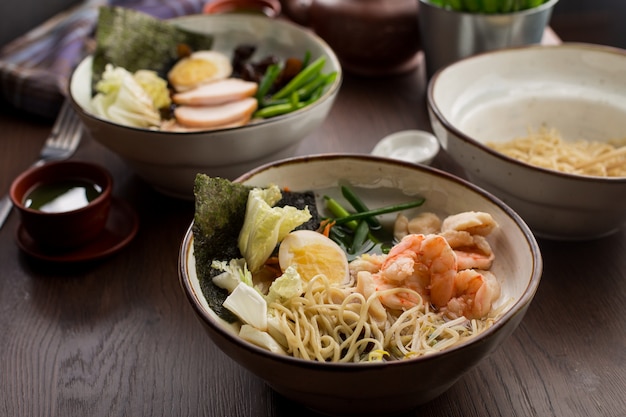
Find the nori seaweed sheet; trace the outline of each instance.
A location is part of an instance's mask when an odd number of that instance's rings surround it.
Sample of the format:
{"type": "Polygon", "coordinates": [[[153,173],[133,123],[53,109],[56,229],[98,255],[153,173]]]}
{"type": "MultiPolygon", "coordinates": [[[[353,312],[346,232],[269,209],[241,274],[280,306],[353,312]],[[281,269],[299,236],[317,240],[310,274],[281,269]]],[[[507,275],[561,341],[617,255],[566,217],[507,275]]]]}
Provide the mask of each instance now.
{"type": "MultiPolygon", "coordinates": [[[[209,305],[217,315],[228,322],[237,320],[233,313],[223,307],[223,301],[228,295],[227,291],[213,284],[212,277],[221,272],[210,267],[213,260],[228,261],[242,256],[238,248],[238,236],[244,222],[247,200],[250,187],[224,179],[211,177],[204,174],[197,174],[194,185],[195,205],[194,222],[192,228],[194,236],[194,250],[196,261],[196,268],[202,291],[209,305]]],[[[290,205],[302,209],[308,206],[312,218],[307,222],[296,229],[318,230],[321,221],[316,205],[314,192],[291,192],[283,191],[282,199],[275,205],[280,206],[290,205]]]]}
{"type": "Polygon", "coordinates": [[[101,79],[105,67],[108,63],[122,67],[131,72],[143,69],[156,71],[160,76],[164,77],[169,69],[178,58],[178,45],[186,45],[192,50],[204,50],[211,49],[213,42],[213,35],[193,32],[178,27],[168,22],[139,11],[117,6],[100,6],[95,38],[96,42],[96,49],[94,53],[92,68],[92,87],[101,79]]]}
{"type": "Polygon", "coordinates": [[[320,228],[321,218],[317,209],[315,195],[312,191],[298,192],[283,191],[281,200],[275,206],[282,207],[289,205],[301,209],[308,208],[311,215],[311,219],[296,228],[296,230],[304,229],[307,230],[316,230],[320,228]]]}
{"type": "Polygon", "coordinates": [[[195,179],[194,187],[195,203],[195,214],[192,229],[194,236],[194,252],[196,260],[196,268],[202,291],[210,307],[223,319],[230,322],[234,321],[236,317],[222,306],[223,301],[228,295],[227,291],[214,285],[211,278],[220,272],[210,267],[213,260],[228,260],[242,257],[238,247],[238,235],[244,221],[247,200],[250,187],[221,178],[213,178],[203,174],[198,174],[195,179]]]}

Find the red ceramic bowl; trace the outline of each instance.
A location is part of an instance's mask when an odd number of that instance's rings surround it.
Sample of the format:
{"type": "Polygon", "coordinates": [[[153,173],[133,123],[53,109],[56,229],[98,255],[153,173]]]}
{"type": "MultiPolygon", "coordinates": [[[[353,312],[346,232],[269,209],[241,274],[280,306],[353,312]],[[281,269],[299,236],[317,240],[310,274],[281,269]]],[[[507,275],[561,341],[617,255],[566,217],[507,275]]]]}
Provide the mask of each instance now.
{"type": "Polygon", "coordinates": [[[85,162],[71,161],[59,161],[33,167],[18,176],[13,182],[10,189],[10,197],[14,206],[21,215],[22,225],[31,238],[43,247],[58,249],[74,248],[85,244],[96,238],[105,227],[109,213],[113,181],[108,171],[97,165],[85,162]],[[51,199],[61,206],[56,209],[34,208],[37,204],[29,206],[29,200],[38,200],[42,201],[51,199]],[[93,198],[78,197],[79,193],[86,194],[78,184],[96,190],[89,195],[93,198]],[[69,199],[76,203],[64,206],[69,199]],[[49,193],[51,187],[57,188],[56,192],[49,193]],[[52,193],[57,197],[51,198],[52,193]],[[62,192],[58,190],[68,188],[62,192]]]}

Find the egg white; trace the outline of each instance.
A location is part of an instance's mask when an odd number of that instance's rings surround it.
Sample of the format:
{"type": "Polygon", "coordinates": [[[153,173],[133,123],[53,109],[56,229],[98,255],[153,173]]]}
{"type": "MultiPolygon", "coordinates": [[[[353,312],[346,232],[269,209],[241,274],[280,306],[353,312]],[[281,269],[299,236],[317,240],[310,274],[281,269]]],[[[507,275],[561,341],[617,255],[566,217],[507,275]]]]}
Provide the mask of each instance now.
{"type": "MultiPolygon", "coordinates": [[[[335,241],[320,233],[309,230],[300,230],[289,233],[282,241],[279,248],[279,265],[283,271],[290,266],[294,266],[301,273],[298,264],[294,265],[294,251],[305,251],[312,262],[322,265],[326,263],[336,263],[337,269],[334,274],[340,278],[337,283],[346,283],[349,279],[349,270],[347,256],[343,249],[335,241]]],[[[312,277],[302,277],[306,280],[312,277]]]]}
{"type": "Polygon", "coordinates": [[[177,62],[168,74],[168,79],[174,88],[178,92],[191,90],[204,84],[219,80],[225,79],[231,76],[233,71],[232,65],[228,56],[218,51],[204,50],[197,51],[177,62]],[[202,65],[202,61],[204,61],[207,65],[202,65]]]}

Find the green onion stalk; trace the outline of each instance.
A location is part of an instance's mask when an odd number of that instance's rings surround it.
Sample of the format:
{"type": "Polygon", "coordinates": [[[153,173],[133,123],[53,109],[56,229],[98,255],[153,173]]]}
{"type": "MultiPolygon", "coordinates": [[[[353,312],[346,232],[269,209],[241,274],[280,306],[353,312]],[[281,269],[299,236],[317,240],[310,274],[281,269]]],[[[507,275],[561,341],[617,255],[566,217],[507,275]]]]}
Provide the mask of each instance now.
{"type": "Polygon", "coordinates": [[[376,237],[373,232],[380,230],[382,226],[376,217],[383,214],[397,212],[420,206],[426,201],[422,198],[408,202],[374,209],[370,209],[366,205],[354,191],[346,186],[341,187],[343,196],[356,212],[351,212],[335,199],[329,196],[324,196],[326,207],[333,217],[327,219],[335,225],[330,229],[330,238],[346,250],[349,255],[359,254],[378,245],[383,252],[389,249],[387,244],[376,237]]]}
{"type": "Polygon", "coordinates": [[[281,89],[269,97],[265,97],[282,70],[278,64],[268,67],[260,83],[256,96],[259,105],[258,109],[254,114],[254,118],[269,118],[289,113],[307,106],[321,97],[325,88],[334,82],[338,75],[336,71],[327,74],[321,73],[326,61],[326,57],[320,57],[310,63],[310,56],[308,52],[303,61],[303,69],[281,89]]]}

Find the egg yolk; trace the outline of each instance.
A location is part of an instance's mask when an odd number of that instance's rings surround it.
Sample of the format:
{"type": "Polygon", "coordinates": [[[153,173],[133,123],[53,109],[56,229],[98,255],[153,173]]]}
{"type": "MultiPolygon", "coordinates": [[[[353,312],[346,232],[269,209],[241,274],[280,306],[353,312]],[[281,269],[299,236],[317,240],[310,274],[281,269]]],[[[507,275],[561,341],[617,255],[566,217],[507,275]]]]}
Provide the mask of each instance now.
{"type": "Polygon", "coordinates": [[[191,87],[205,80],[209,80],[215,77],[219,70],[216,64],[206,59],[194,58],[188,58],[173,67],[169,75],[170,82],[175,85],[182,87],[191,87]]]}
{"type": "Polygon", "coordinates": [[[345,281],[347,268],[347,264],[344,256],[334,248],[324,244],[316,243],[312,243],[299,247],[290,247],[289,252],[291,256],[291,265],[296,268],[302,279],[307,282],[317,275],[322,274],[326,276],[330,282],[339,284],[345,281]]]}

